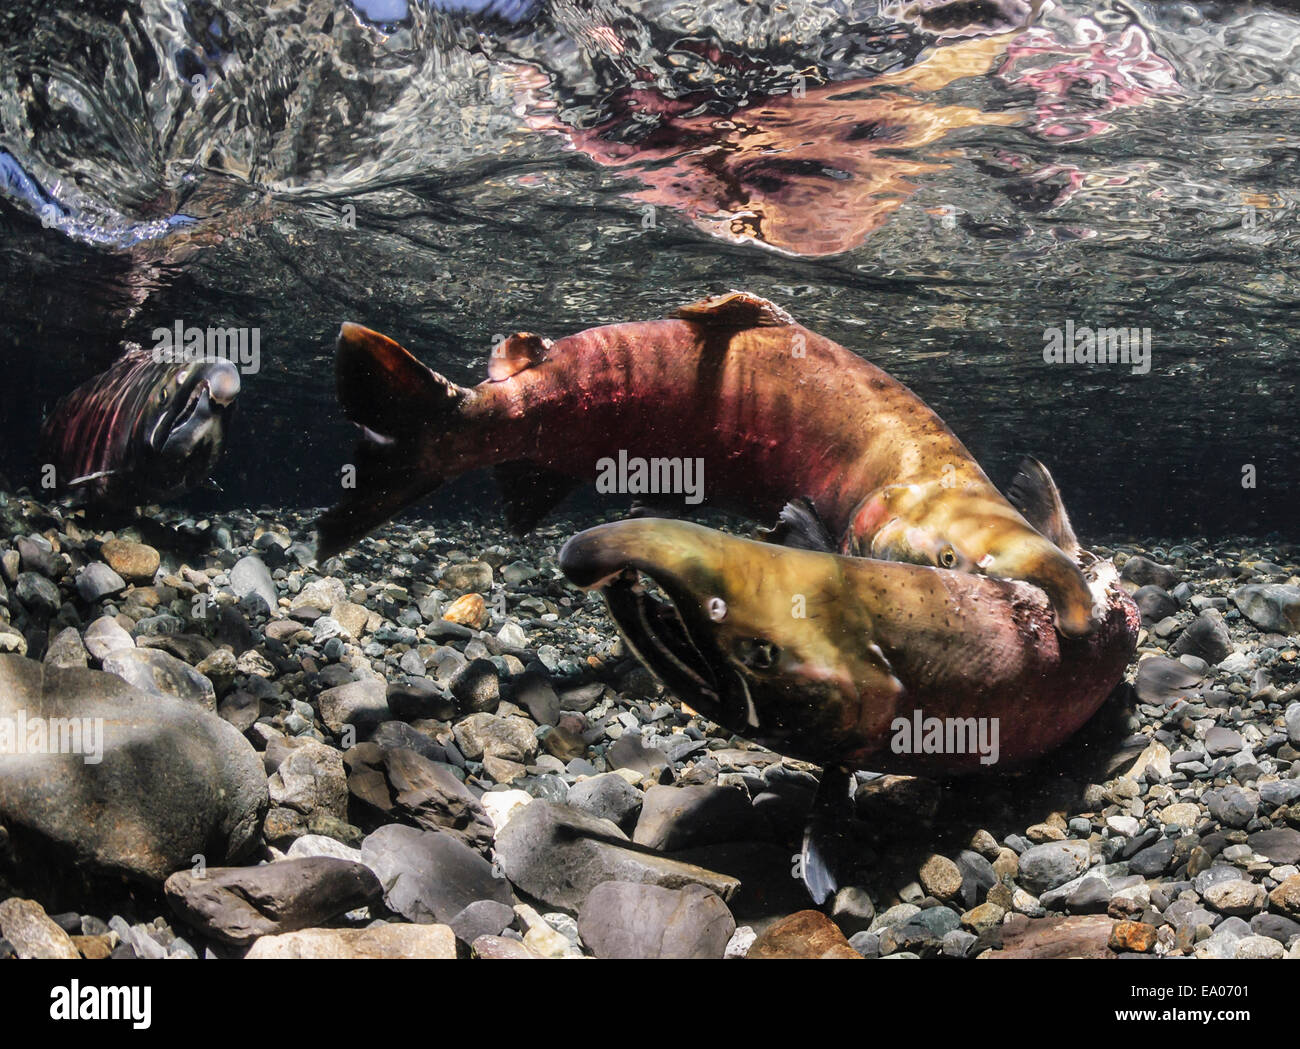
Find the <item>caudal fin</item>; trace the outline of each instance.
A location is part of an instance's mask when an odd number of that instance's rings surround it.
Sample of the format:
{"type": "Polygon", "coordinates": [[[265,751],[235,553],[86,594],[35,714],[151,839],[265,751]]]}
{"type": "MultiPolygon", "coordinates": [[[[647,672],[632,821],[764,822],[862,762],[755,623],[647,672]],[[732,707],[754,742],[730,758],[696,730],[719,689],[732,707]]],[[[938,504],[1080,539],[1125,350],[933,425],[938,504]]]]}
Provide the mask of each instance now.
{"type": "Polygon", "coordinates": [[[345,322],[340,331],[336,357],[337,396],[346,418],[361,429],[352,462],[343,471],[344,498],[317,520],[317,557],[323,559],[336,554],[413,502],[435,490],[444,480],[439,464],[432,459],[430,437],[453,427],[467,391],[430,369],[393,340],[361,326],[345,322]]]}

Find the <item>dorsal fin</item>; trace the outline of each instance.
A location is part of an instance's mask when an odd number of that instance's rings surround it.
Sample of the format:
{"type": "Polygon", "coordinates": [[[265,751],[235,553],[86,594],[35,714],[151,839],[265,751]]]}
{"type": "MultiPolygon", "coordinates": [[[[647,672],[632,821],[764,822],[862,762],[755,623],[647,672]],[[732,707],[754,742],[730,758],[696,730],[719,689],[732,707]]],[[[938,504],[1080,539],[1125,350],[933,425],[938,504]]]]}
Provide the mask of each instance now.
{"type": "Polygon", "coordinates": [[[551,341],[533,333],[519,332],[508,337],[492,348],[489,358],[488,371],[489,380],[495,382],[502,381],[545,360],[546,352],[552,345],[551,341]]]}
{"type": "Polygon", "coordinates": [[[785,310],[770,301],[749,293],[735,290],[721,295],[712,296],[678,308],[673,314],[677,318],[714,326],[738,329],[757,327],[775,327],[791,325],[796,322],[785,310]]]}
{"type": "Polygon", "coordinates": [[[1008,499],[1030,524],[1067,554],[1075,554],[1079,545],[1056,485],[1047,468],[1036,459],[1026,456],[1022,460],[1007,492],[1008,499]]]}
{"type": "Polygon", "coordinates": [[[761,537],[764,541],[793,548],[824,552],[838,552],[837,544],[810,500],[800,497],[787,503],[780,512],[776,526],[761,537]]]}

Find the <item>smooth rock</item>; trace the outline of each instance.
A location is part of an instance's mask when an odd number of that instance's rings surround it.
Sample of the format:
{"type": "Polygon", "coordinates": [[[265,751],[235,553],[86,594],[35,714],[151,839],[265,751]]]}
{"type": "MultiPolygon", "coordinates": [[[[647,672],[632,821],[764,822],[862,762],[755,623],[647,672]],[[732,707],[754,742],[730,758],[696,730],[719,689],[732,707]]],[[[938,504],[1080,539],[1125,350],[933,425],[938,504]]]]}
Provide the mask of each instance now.
{"type": "Polygon", "coordinates": [[[611,881],[594,886],[581,907],[578,925],[582,940],[598,958],[722,958],[736,926],[726,904],[714,893],[700,885],[692,884],[676,890],[649,884],[611,881]]]}
{"type": "Polygon", "coordinates": [[[116,676],[93,670],[48,668],[19,656],[0,656],[0,717],[15,717],[24,710],[28,718],[103,718],[103,755],[98,763],[87,763],[81,753],[9,755],[0,764],[0,824],[25,827],[67,850],[83,869],[157,883],[201,853],[213,865],[237,861],[255,846],[269,798],[261,757],[234,727],[194,705],[161,698],[132,688],[116,676]]]}
{"type": "Polygon", "coordinates": [[[606,881],[630,881],[677,889],[689,884],[700,884],[728,901],[740,885],[737,879],[690,864],[630,849],[625,834],[614,824],[565,805],[538,800],[519,811],[497,835],[496,850],[497,860],[511,882],[525,892],[553,907],[578,912],[590,890],[606,881]]]}
{"type": "Polygon", "coordinates": [[[453,834],[389,824],[366,837],[361,846],[363,861],[380,876],[386,905],[412,922],[448,924],[472,902],[488,899],[511,906],[514,897],[509,883],[496,875],[492,865],[453,834]]]}
{"type": "Polygon", "coordinates": [[[104,671],[117,676],[140,691],[194,704],[210,712],[216,711],[216,693],[211,681],[189,665],[161,650],[152,648],[121,648],[102,657],[101,664],[104,671]]]}

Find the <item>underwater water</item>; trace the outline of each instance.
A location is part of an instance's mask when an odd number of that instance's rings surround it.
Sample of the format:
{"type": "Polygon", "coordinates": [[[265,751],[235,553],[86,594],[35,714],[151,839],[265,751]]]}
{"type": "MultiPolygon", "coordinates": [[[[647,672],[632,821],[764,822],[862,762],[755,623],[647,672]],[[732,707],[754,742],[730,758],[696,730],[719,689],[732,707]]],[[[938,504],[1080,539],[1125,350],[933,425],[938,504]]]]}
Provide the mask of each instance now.
{"type": "MultiPolygon", "coordinates": [[[[339,326],[350,321],[392,338],[453,384],[498,383],[539,363],[540,344],[601,326],[670,317],[678,307],[738,289],[909,387],[1005,493],[1030,454],[1050,468],[1082,546],[1116,562],[1085,584],[1074,564],[1003,569],[957,548],[926,547],[921,562],[1037,583],[1029,649],[1049,654],[1013,679],[1017,698],[1095,697],[1003,746],[1037,758],[1073,734],[1122,680],[1107,742],[1080,745],[1027,788],[996,776],[977,789],[858,777],[857,821],[910,826],[910,845],[871,843],[853,855],[867,897],[836,897],[837,925],[859,953],[971,956],[1002,944],[1000,920],[1086,913],[1106,924],[1088,952],[1243,957],[1300,950],[1296,308],[1300,304],[1300,9],[1288,3],[728,0],[13,0],[0,10],[0,652],[124,677],[131,686],[192,701],[232,725],[267,759],[227,794],[242,806],[228,863],[339,854],[382,872],[456,864],[478,895],[346,896],[317,925],[364,905],[402,920],[455,927],[462,957],[480,924],[455,924],[466,904],[531,902],[479,952],[655,953],[618,937],[619,906],[587,904],[549,881],[544,862],[503,841],[504,791],[605,815],[639,844],[722,873],[702,884],[731,904],[720,943],[694,944],[697,955],[745,954],[753,930],[808,903],[790,880],[821,766],[833,767],[841,739],[822,717],[760,728],[745,686],[714,710],[687,695],[711,653],[693,620],[673,627],[614,589],[609,609],[651,617],[641,642],[620,639],[598,592],[614,573],[563,544],[586,527],[620,519],[638,493],[579,488],[523,537],[503,526],[533,478],[447,471],[405,436],[434,427],[442,386],[415,407],[402,394],[426,381],[394,357],[335,376],[339,326]],[[147,353],[217,332],[227,363],[162,387],[147,353]],[[131,472],[146,453],[90,454],[97,428],[138,418],[163,466],[131,472]],[[653,792],[669,786],[744,788],[746,805],[680,812],[653,792]],[[360,504],[365,521],[315,559],[315,519],[334,503],[360,504]],[[101,375],[114,398],[69,419],[63,397],[101,375]],[[455,831],[457,855],[400,842],[391,827],[455,831]],[[747,854],[711,854],[739,827],[747,854]]],[[[125,875],[146,887],[134,913],[104,889],[57,885],[46,907],[81,914],[87,935],[125,914],[115,942],[140,956],[240,952],[252,943],[167,882],[175,922],[159,940],[162,881],[189,858],[158,856],[144,869],[0,791],[38,859],[16,863],[12,885],[70,847],[89,874],[125,875]]],[[[935,691],[982,695],[981,663],[1011,617],[1000,589],[918,598],[924,613],[954,602],[965,633],[902,643],[880,669],[877,648],[852,666],[874,689],[910,658],[935,691]]],[[[702,491],[750,520],[724,517],[679,489],[667,512],[741,533],[808,493],[786,457],[707,459],[702,491]]],[[[799,379],[739,414],[735,447],[796,445],[809,422],[854,408],[807,394],[799,379]]],[[[580,456],[587,417],[562,412],[538,426],[553,467],[580,456]]],[[[910,402],[864,414],[863,433],[921,429],[910,402]]],[[[853,391],[844,358],[822,362],[817,389],[853,391]]],[[[579,371],[564,382],[585,409],[604,395],[579,371]]],[[[783,646],[743,636],[750,671],[783,646]]],[[[711,590],[700,595],[714,624],[740,617],[711,590]]],[[[910,591],[913,576],[871,576],[871,588],[910,591]]],[[[1022,924],[1005,945],[1035,954],[1022,924]]],[[[665,439],[664,455],[689,455],[690,442],[665,439]]]]}
{"type": "Polygon", "coordinates": [[[1295,305],[1297,14],[1286,5],[1058,4],[1020,31],[1021,4],[950,37],[873,3],[522,5],[311,3],[10,4],[1,16],[0,157],[3,173],[3,472],[17,485],[35,477],[35,437],[43,409],[161,325],[235,326],[260,332],[261,368],[245,382],[232,449],[215,475],[231,506],[328,504],[351,433],[338,423],[331,372],[333,334],[344,319],[384,331],[456,381],[479,381],[493,337],[524,329],[556,338],[597,324],[656,317],[710,293],[737,287],[774,299],[806,326],[870,358],[932,405],[1000,483],[1028,453],[1051,467],[1077,519],[1097,531],[1256,534],[1285,530],[1296,461],[1289,317],[1295,305]],[[1150,369],[1044,363],[1045,329],[1135,327],[1150,335],[1150,369]],[[1256,487],[1242,488],[1243,465],[1256,466],[1256,487]]]}

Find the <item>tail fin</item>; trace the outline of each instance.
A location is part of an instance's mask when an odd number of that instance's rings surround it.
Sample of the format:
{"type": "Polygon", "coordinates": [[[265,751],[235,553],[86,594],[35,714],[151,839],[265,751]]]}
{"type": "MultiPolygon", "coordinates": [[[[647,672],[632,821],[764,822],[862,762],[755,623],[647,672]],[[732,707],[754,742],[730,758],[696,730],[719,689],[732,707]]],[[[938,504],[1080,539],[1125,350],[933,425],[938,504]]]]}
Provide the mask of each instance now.
{"type": "Polygon", "coordinates": [[[468,391],[428,368],[392,339],[358,325],[345,323],[340,330],[336,358],[337,395],[345,416],[362,430],[354,452],[354,475],[342,501],[317,520],[317,556],[321,559],[334,555],[413,502],[437,488],[444,480],[428,453],[426,435],[443,431],[453,422],[468,391]]]}

